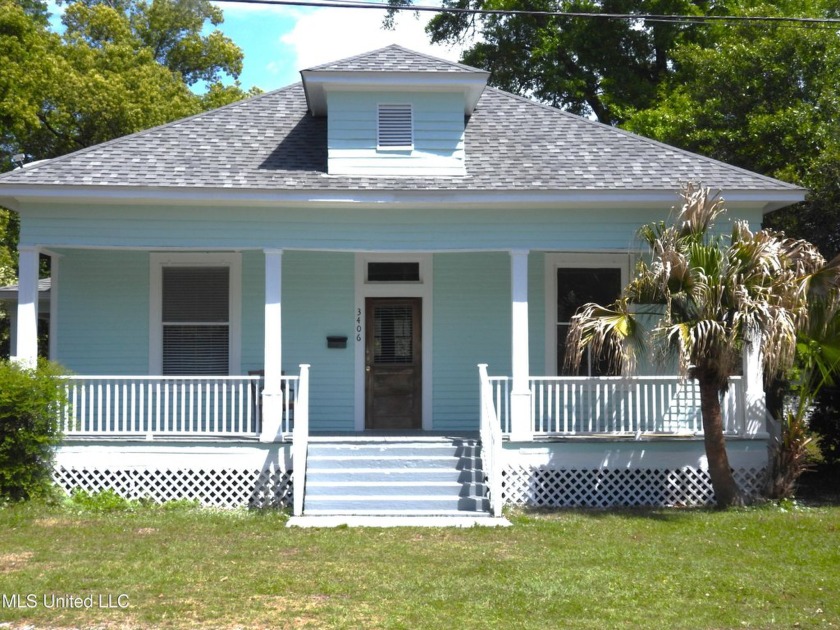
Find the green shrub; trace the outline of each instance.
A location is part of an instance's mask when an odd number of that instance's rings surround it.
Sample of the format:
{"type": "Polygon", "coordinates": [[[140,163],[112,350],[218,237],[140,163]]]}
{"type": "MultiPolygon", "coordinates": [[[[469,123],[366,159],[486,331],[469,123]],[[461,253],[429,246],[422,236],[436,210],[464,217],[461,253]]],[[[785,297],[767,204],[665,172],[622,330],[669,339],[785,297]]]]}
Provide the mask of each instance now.
{"type": "Polygon", "coordinates": [[[81,511],[98,513],[121,512],[131,512],[139,510],[160,510],[168,512],[175,511],[185,511],[197,509],[201,506],[198,501],[183,499],[172,500],[159,504],[148,498],[132,499],[125,498],[112,489],[108,489],[92,492],[77,487],[71,494],[69,501],[71,506],[81,511]]]}
{"type": "Polygon", "coordinates": [[[819,447],[824,461],[832,465],[840,465],[840,386],[824,387],[817,397],[810,419],[810,428],[818,437],[819,447]]]}
{"type": "Polygon", "coordinates": [[[59,417],[60,410],[65,401],[65,390],[60,377],[61,371],[58,365],[44,361],[39,362],[37,369],[28,368],[0,359],[0,499],[18,501],[49,494],[52,485],[51,474],[55,447],[61,440],[59,417]]]}
{"type": "Polygon", "coordinates": [[[103,490],[98,492],[92,493],[82,489],[76,489],[71,494],[70,501],[73,506],[89,512],[105,512],[128,511],[136,507],[135,502],[130,501],[120,495],[112,489],[103,490]]]}

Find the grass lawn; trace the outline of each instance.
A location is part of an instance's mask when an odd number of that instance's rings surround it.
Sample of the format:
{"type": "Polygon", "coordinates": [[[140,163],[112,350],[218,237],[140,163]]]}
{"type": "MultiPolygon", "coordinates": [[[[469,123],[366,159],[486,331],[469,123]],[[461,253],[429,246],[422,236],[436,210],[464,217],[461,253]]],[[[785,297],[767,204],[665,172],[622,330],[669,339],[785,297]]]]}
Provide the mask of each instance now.
{"type": "Polygon", "coordinates": [[[840,507],[765,507],[726,512],[700,510],[568,511],[512,514],[513,528],[286,530],[284,513],[140,508],[130,512],[95,513],[78,509],[31,504],[0,507],[0,627],[180,627],[445,628],[817,628],[840,626],[840,507]],[[78,609],[58,597],[84,597],[78,609]]]}

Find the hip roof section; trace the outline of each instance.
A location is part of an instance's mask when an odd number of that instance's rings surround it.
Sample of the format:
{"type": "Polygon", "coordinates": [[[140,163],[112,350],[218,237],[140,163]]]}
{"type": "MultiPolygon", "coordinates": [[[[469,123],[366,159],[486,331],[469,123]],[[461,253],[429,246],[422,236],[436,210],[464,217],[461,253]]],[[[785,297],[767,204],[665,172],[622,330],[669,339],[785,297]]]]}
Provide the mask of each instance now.
{"type": "MultiPolygon", "coordinates": [[[[82,186],[110,188],[139,187],[194,189],[238,189],[276,193],[310,191],[422,191],[438,193],[461,191],[530,193],[539,192],[675,191],[682,182],[695,181],[723,190],[797,192],[799,187],[669,146],[498,90],[485,88],[471,116],[465,118],[464,142],[466,173],[462,176],[407,177],[331,176],[327,173],[327,119],[310,114],[302,85],[296,84],[243,101],[0,175],[0,197],[4,188],[82,186]]],[[[409,68],[447,72],[476,72],[471,68],[393,47],[322,66],[317,70],[358,71],[386,68],[401,72],[409,68]]]]}

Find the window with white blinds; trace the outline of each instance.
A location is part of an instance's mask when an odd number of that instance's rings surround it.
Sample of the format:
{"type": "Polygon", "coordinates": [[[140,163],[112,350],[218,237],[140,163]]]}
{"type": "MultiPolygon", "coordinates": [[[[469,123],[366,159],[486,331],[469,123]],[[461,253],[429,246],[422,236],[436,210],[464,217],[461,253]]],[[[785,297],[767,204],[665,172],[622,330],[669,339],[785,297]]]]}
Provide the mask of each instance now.
{"type": "Polygon", "coordinates": [[[167,375],[225,375],[229,373],[230,356],[230,269],[226,266],[213,267],[207,266],[187,267],[171,266],[162,268],[162,298],[161,302],[162,344],[162,374],[167,375]]]}
{"type": "Polygon", "coordinates": [[[413,116],[411,104],[378,104],[377,144],[379,149],[411,149],[413,145],[413,116]]]}

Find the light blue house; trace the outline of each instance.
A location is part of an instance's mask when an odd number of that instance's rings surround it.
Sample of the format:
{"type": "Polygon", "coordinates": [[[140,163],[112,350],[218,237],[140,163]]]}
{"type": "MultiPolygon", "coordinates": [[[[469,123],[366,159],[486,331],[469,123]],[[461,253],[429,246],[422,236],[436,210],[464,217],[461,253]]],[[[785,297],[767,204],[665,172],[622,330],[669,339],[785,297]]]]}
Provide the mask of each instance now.
{"type": "MultiPolygon", "coordinates": [[[[58,454],[56,479],[66,487],[108,488],[160,498],[191,496],[222,505],[286,501],[294,469],[296,511],[308,514],[456,514],[499,509],[503,502],[567,505],[706,503],[710,498],[695,387],[667,373],[607,376],[593,359],[574,377],[563,374],[563,342],[572,312],[585,300],[611,300],[632,274],[639,248],[634,231],[643,223],[664,218],[682,182],[697,181],[722,191],[731,214],[757,227],[765,213],[803,199],[799,188],[556,110],[486,86],[488,72],[392,47],[302,71],[302,82],[226,107],[13,171],[0,178],[0,203],[21,213],[20,274],[16,355],[22,361],[36,356],[38,255],[52,257],[51,317],[53,357],[72,371],[65,443],[58,454]]],[[[726,401],[730,460],[746,488],[756,483],[768,460],[759,366],[753,361],[733,383],[726,401]]]]}

